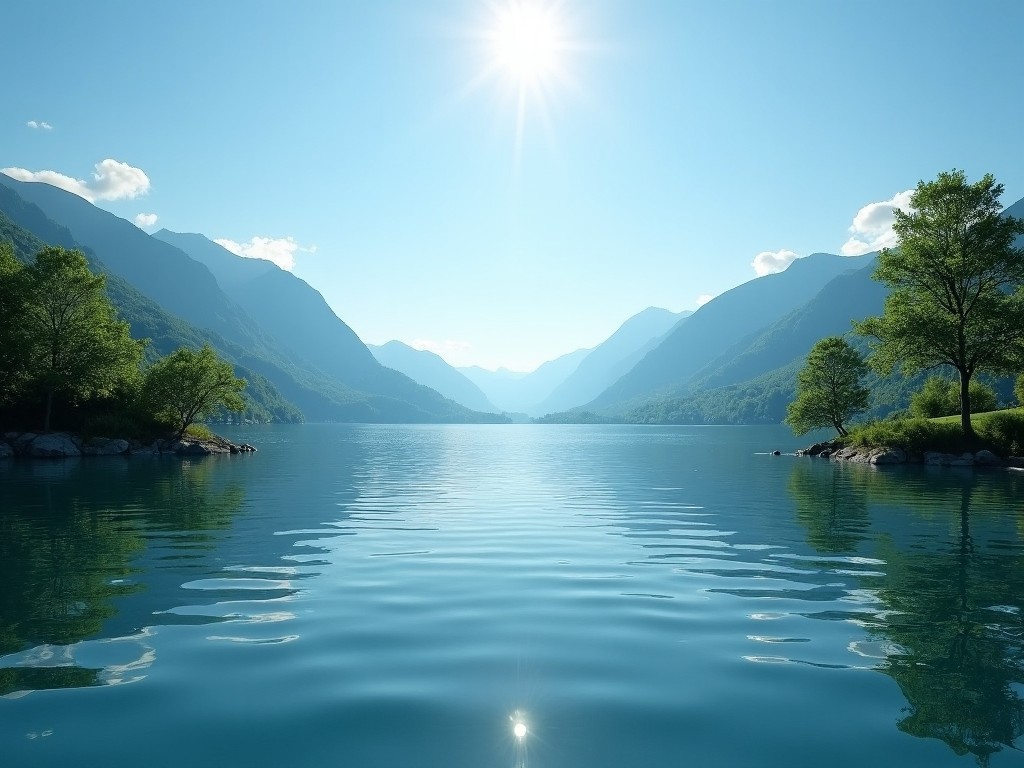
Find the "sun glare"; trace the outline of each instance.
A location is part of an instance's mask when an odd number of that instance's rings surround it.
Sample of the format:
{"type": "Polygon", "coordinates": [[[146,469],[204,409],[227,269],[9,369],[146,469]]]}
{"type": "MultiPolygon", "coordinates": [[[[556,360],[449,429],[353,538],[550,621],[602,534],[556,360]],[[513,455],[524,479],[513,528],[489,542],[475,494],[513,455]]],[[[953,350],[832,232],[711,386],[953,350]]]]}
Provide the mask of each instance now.
{"type": "Polygon", "coordinates": [[[494,55],[500,68],[522,81],[536,80],[552,72],[556,66],[560,43],[560,36],[557,21],[552,10],[536,4],[514,3],[499,12],[492,38],[494,55]]]}

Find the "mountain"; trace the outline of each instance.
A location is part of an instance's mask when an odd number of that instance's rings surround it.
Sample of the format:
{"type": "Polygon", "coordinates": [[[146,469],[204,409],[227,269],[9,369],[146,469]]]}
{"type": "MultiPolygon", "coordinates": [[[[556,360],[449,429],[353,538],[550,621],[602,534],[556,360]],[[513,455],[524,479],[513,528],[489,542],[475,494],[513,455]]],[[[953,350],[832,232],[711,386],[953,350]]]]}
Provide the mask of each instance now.
{"type": "Polygon", "coordinates": [[[591,401],[633,368],[648,352],[659,344],[663,337],[679,323],[691,315],[690,311],[674,313],[662,308],[650,307],[626,320],[610,337],[592,350],[580,362],[576,369],[543,401],[537,407],[538,412],[547,413],[567,410],[591,401]]]}
{"type": "Polygon", "coordinates": [[[488,399],[503,411],[513,413],[526,413],[532,416],[540,415],[539,406],[561,383],[573,373],[584,358],[590,353],[591,349],[580,349],[546,362],[533,371],[528,373],[516,372],[502,368],[492,371],[476,366],[457,369],[484,392],[488,399]]]}
{"type": "Polygon", "coordinates": [[[885,285],[871,278],[877,262],[873,253],[869,263],[858,270],[838,277],[829,282],[811,300],[762,331],[739,342],[692,377],[690,387],[696,390],[743,382],[796,361],[802,362],[813,345],[827,336],[851,334],[853,320],[861,320],[869,316],[881,314],[889,290],[885,285]]]}
{"type": "Polygon", "coordinates": [[[247,407],[240,417],[257,421],[302,421],[302,414],[294,405],[286,401],[278,390],[263,376],[239,363],[245,356],[244,351],[213,332],[201,330],[169,314],[118,276],[111,273],[90,249],[79,247],[67,230],[48,219],[38,208],[21,200],[13,191],[0,185],[0,239],[13,243],[16,255],[23,263],[29,263],[39,251],[50,244],[83,250],[91,270],[106,275],[106,293],[122,319],[129,323],[133,337],[149,339],[145,352],[147,360],[151,361],[182,346],[197,348],[208,342],[216,348],[224,358],[233,364],[235,375],[245,378],[248,383],[245,393],[247,407]],[[4,211],[13,211],[32,221],[32,232],[16,224],[4,211]]]}
{"type": "Polygon", "coordinates": [[[617,403],[624,404],[643,397],[685,390],[691,377],[740,341],[764,329],[807,302],[835,277],[863,267],[867,262],[865,257],[844,257],[821,253],[796,260],[783,272],[760,277],[729,290],[704,305],[676,327],[630,371],[586,406],[588,410],[605,410],[617,403]]]}
{"type": "MultiPolygon", "coordinates": [[[[475,421],[494,418],[478,415],[382,366],[362,346],[363,366],[355,366],[351,384],[327,373],[279,340],[280,328],[273,333],[224,292],[209,268],[169,243],[151,237],[137,227],[68,192],[40,183],[19,182],[0,174],[0,185],[38,208],[47,217],[65,228],[76,243],[92,251],[112,274],[118,275],[161,308],[235,345],[241,353],[234,362],[267,377],[284,396],[301,409],[308,418],[318,420],[384,422],[475,421]]],[[[39,217],[21,208],[7,214],[16,223],[32,231],[31,220],[39,217]]],[[[289,283],[289,300],[296,292],[312,301],[314,297],[289,283]]],[[[260,318],[273,317],[273,308],[266,308],[260,318]]],[[[345,335],[342,330],[324,343],[345,335]]],[[[266,303],[277,304],[277,295],[266,303]]]]}
{"type": "Polygon", "coordinates": [[[407,402],[427,415],[412,420],[454,420],[477,421],[480,417],[398,371],[382,366],[359,338],[331,309],[318,291],[293,274],[268,261],[237,256],[200,234],[175,233],[164,229],[153,235],[157,239],[175,246],[211,271],[224,293],[266,329],[278,345],[335,380],[355,390],[407,402]]]}
{"type": "Polygon", "coordinates": [[[450,365],[436,354],[425,350],[418,350],[398,341],[390,341],[383,345],[367,345],[378,362],[387,367],[399,371],[417,382],[433,389],[450,399],[472,410],[484,412],[495,412],[500,411],[487,398],[483,391],[463,374],[450,365]]]}

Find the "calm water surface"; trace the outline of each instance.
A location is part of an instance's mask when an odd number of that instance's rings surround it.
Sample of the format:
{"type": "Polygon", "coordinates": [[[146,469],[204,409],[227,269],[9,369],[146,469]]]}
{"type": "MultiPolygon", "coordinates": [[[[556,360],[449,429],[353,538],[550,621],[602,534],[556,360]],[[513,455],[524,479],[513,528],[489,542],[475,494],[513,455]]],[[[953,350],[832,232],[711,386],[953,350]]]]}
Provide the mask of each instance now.
{"type": "Polygon", "coordinates": [[[132,458],[0,464],[0,766],[272,766],[622,768],[634,766],[915,766],[1024,765],[1024,478],[1004,471],[873,469],[765,453],[798,445],[782,428],[494,426],[417,427],[308,425],[238,429],[230,434],[260,446],[256,455],[198,460],[132,458]],[[512,734],[516,721],[528,728],[521,741],[512,734]]]}

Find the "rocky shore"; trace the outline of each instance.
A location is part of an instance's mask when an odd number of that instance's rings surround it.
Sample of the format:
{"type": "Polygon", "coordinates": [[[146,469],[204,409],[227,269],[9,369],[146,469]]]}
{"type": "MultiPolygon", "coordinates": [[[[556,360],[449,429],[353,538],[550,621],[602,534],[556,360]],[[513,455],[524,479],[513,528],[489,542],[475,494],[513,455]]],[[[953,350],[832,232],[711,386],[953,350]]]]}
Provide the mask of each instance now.
{"type": "Polygon", "coordinates": [[[157,456],[161,455],[198,456],[249,453],[257,451],[253,446],[246,444],[236,444],[218,436],[203,440],[188,438],[180,440],[160,439],[145,443],[135,440],[95,437],[84,440],[77,436],[62,432],[41,434],[28,432],[22,433],[8,432],[0,440],[0,459],[13,458],[47,458],[56,459],[89,456],[127,456],[142,455],[157,456]]]}
{"type": "Polygon", "coordinates": [[[879,447],[844,447],[839,443],[830,441],[815,444],[806,449],[796,451],[797,455],[817,457],[837,461],[847,461],[875,465],[920,464],[936,466],[983,467],[995,467],[1024,468],[1024,457],[1013,456],[1002,458],[987,450],[954,454],[935,451],[927,451],[919,453],[905,451],[899,448],[879,447]]]}

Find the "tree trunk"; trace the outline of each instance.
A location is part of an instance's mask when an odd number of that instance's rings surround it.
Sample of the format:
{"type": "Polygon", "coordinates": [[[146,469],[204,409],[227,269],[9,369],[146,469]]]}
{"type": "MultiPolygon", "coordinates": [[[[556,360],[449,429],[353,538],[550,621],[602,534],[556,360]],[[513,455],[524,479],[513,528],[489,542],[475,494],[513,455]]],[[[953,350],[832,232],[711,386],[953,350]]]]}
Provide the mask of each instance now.
{"type": "Polygon", "coordinates": [[[50,426],[52,409],[53,394],[54,394],[52,389],[47,392],[46,406],[45,410],[44,425],[43,431],[47,434],[50,430],[50,426]]]}
{"type": "Polygon", "coordinates": [[[970,379],[970,374],[960,370],[960,395],[961,417],[961,424],[964,437],[969,443],[973,443],[976,436],[973,429],[971,421],[971,408],[969,387],[970,379]]]}

